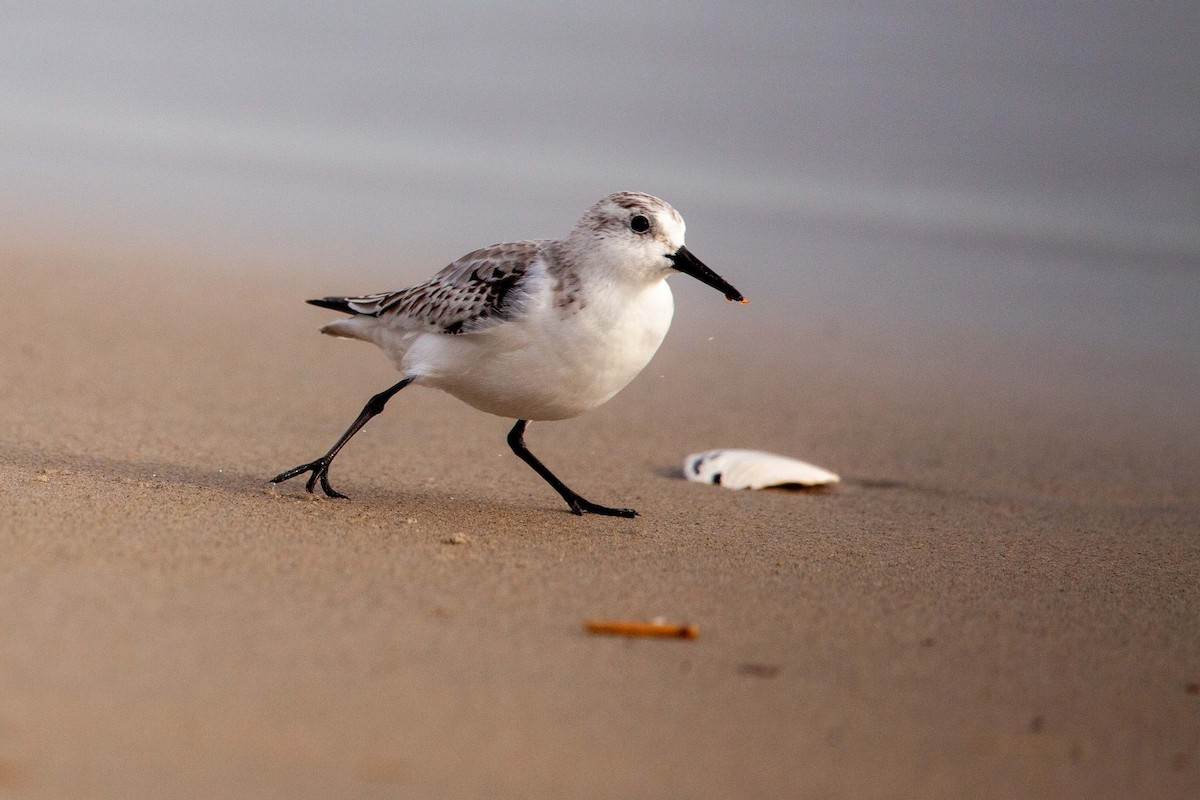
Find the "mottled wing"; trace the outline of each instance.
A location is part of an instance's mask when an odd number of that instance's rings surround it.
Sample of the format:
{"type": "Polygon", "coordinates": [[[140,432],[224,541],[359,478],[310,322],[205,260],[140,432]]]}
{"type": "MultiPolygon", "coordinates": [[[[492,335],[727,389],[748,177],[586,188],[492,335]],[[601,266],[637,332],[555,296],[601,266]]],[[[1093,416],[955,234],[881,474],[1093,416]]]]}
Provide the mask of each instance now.
{"type": "Polygon", "coordinates": [[[518,316],[524,309],[529,293],[526,278],[543,245],[544,241],[524,241],[494,245],[471,252],[449,265],[424,283],[400,291],[345,298],[327,298],[329,308],[336,301],[342,310],[355,314],[389,318],[391,322],[406,330],[435,332],[454,335],[479,331],[518,316]]]}

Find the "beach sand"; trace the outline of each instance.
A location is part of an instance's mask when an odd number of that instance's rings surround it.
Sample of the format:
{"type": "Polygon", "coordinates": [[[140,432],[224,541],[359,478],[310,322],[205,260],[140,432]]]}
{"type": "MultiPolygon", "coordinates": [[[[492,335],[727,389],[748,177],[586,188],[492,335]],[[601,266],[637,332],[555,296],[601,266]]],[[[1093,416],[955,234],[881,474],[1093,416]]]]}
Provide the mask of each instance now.
{"type": "Polygon", "coordinates": [[[1000,340],[966,332],[873,326],[869,320],[785,320],[764,298],[739,308],[706,291],[679,291],[676,324],[656,361],[618,398],[579,420],[530,426],[530,449],[590,500],[638,508],[639,519],[579,518],[505,447],[509,424],[429,389],[406,390],[343,451],[330,476],[351,501],[312,500],[295,481],[272,490],[265,479],[324,452],[371,395],[397,378],[378,350],[317,335],[330,314],[301,302],[348,286],[317,276],[72,252],[4,252],[7,306],[0,324],[0,553],[0,794],[34,797],[593,797],[1196,797],[1200,792],[1200,436],[1194,367],[1131,353],[1075,351],[1037,340],[1000,340]],[[841,473],[845,483],[830,492],[736,492],[682,480],[684,455],[719,446],[760,448],[795,456],[841,473]],[[588,635],[584,618],[657,618],[699,625],[695,642],[588,635]]]}

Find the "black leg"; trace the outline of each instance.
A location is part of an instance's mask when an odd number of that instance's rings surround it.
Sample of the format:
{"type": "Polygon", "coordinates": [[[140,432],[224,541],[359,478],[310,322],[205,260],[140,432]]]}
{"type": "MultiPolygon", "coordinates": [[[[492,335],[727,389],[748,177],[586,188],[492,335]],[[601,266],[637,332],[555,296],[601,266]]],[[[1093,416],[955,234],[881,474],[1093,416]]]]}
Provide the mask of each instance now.
{"type": "Polygon", "coordinates": [[[307,472],[312,473],[306,484],[306,490],[312,494],[318,481],[326,496],[345,499],[347,497],[333,489],[329,483],[327,472],[334,458],[346,443],[372,418],[382,412],[388,400],[411,382],[414,378],[405,378],[393,386],[373,396],[366,404],[357,418],[329,451],[322,457],[312,462],[295,467],[271,479],[270,483],[277,484],[307,472]]]}
{"type": "Polygon", "coordinates": [[[630,518],[637,516],[637,512],[632,509],[611,508],[590,502],[573,491],[562,482],[529,451],[524,442],[523,435],[528,424],[528,420],[518,420],[508,435],[507,440],[512,450],[560,494],[576,515],[589,513],[630,518]]]}

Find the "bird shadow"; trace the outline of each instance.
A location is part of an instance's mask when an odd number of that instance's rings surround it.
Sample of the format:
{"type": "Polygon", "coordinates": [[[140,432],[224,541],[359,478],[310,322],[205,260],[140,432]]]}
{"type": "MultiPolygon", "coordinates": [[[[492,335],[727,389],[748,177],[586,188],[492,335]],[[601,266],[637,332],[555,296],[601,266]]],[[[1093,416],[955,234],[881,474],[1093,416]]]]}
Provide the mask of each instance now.
{"type": "Polygon", "coordinates": [[[99,483],[114,483],[120,485],[153,484],[223,492],[242,498],[278,498],[303,502],[329,502],[332,509],[343,503],[354,503],[360,507],[393,511],[399,507],[409,513],[429,512],[440,515],[448,508],[456,508],[466,517],[501,514],[517,515],[541,512],[548,514],[574,516],[565,506],[559,507],[552,500],[523,502],[509,498],[472,498],[460,492],[446,492],[424,488],[407,490],[363,483],[337,486],[350,494],[349,499],[326,498],[319,493],[309,494],[304,491],[305,476],[299,476],[291,482],[275,486],[269,482],[274,473],[255,473],[244,469],[206,468],[162,460],[125,459],[99,455],[46,451],[9,443],[0,443],[0,464],[32,474],[63,477],[84,476],[99,483]]]}
{"type": "Polygon", "coordinates": [[[237,469],[212,469],[195,467],[168,461],[127,459],[88,454],[48,452],[12,444],[1,444],[0,449],[0,464],[40,474],[57,473],[65,475],[80,474],[95,478],[123,482],[153,482],[232,492],[245,495],[262,494],[267,483],[266,478],[237,469]]]}

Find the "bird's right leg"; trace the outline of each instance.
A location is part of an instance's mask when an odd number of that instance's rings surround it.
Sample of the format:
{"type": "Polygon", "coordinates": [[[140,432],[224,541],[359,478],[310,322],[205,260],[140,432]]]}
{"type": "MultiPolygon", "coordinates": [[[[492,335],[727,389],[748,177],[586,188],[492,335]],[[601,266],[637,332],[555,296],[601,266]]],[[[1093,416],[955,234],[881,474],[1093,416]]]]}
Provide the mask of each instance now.
{"type": "Polygon", "coordinates": [[[318,481],[326,496],[346,499],[346,496],[333,489],[329,483],[327,474],[332,461],[345,444],[372,418],[382,412],[388,401],[397,393],[414,380],[409,376],[391,387],[373,396],[366,404],[357,418],[327,453],[315,461],[292,468],[271,479],[271,484],[277,484],[307,472],[312,473],[305,486],[308,493],[313,493],[318,481]]]}

